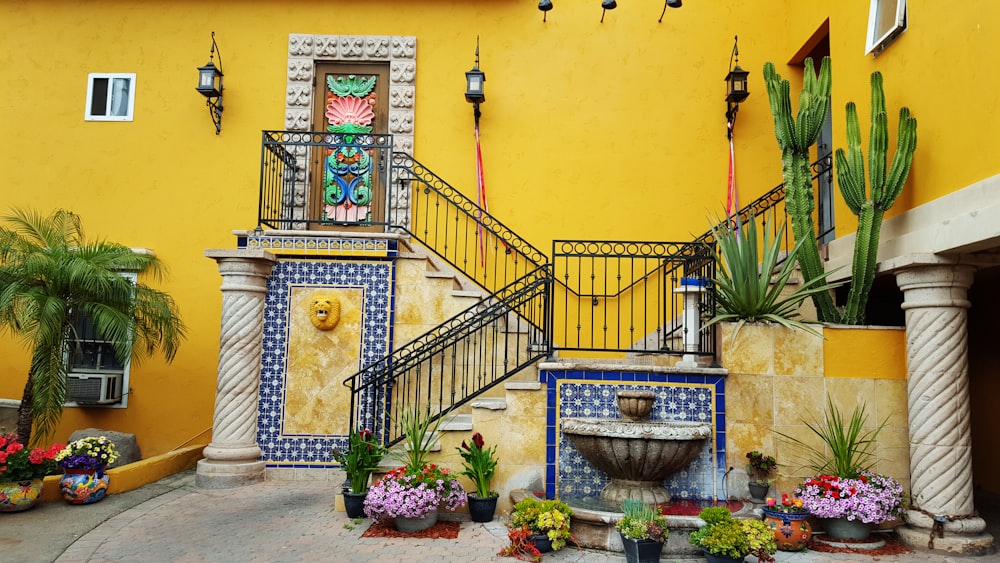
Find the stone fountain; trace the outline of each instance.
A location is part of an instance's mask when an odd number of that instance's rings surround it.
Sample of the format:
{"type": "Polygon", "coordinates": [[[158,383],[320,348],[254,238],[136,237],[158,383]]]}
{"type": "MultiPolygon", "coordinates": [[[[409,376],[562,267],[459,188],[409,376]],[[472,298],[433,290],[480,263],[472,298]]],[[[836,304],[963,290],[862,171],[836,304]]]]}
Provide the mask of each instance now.
{"type": "MultiPolygon", "coordinates": [[[[587,461],[608,475],[610,481],[600,493],[599,506],[581,507],[566,499],[574,509],[572,531],[580,546],[619,551],[623,548],[613,524],[621,517],[620,507],[625,498],[636,498],[648,503],[668,503],[671,497],[663,483],[668,477],[686,468],[702,451],[713,431],[711,423],[679,421],[649,421],[655,395],[653,391],[636,391],[618,390],[616,398],[621,418],[564,418],[561,422],[561,431],[587,461]]],[[[687,536],[702,523],[695,517],[670,517],[671,531],[664,554],[686,554],[697,553],[687,542],[687,536]]]]}
{"type": "Polygon", "coordinates": [[[561,429],[583,457],[611,479],[599,496],[619,507],[625,498],[634,498],[657,504],[669,502],[670,494],[662,483],[670,476],[686,467],[701,453],[705,442],[712,434],[712,424],[681,421],[649,421],[655,394],[651,391],[617,391],[617,400],[622,419],[604,418],[567,418],[562,420],[561,429]]]}

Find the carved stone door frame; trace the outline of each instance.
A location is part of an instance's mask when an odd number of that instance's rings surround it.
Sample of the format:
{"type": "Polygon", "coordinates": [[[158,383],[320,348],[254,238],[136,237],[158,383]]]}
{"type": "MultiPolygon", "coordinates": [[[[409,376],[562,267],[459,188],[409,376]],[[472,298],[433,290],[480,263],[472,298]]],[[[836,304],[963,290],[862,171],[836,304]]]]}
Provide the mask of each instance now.
{"type": "MultiPolygon", "coordinates": [[[[388,133],[393,134],[393,150],[413,154],[416,56],[416,38],[412,36],[374,36],[289,34],[285,117],[285,129],[289,131],[310,131],[314,105],[323,101],[314,100],[313,87],[317,62],[341,62],[346,63],[389,62],[389,100],[388,133]]],[[[308,199],[306,177],[308,166],[306,154],[295,155],[299,161],[291,212],[294,230],[302,230],[306,225],[302,221],[308,212],[308,199]]],[[[394,193],[391,199],[394,205],[392,216],[409,218],[409,194],[394,193]]]]}

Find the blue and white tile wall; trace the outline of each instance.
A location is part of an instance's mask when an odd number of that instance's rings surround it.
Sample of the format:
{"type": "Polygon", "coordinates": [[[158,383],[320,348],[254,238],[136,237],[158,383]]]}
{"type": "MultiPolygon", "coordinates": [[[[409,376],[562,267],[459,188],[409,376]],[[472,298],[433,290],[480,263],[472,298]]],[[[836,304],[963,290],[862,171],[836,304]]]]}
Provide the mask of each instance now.
{"type": "Polygon", "coordinates": [[[286,435],[283,431],[283,416],[286,370],[288,355],[289,306],[292,288],[302,287],[359,288],[363,290],[361,350],[361,363],[366,365],[384,357],[390,352],[395,270],[392,260],[374,260],[370,261],[326,259],[313,260],[281,258],[275,265],[267,284],[265,311],[258,427],[258,443],[263,452],[262,459],[270,467],[319,467],[337,465],[331,460],[333,446],[346,447],[346,436],[320,435],[286,435]]]}
{"type": "Polygon", "coordinates": [[[582,457],[570,441],[559,432],[560,419],[570,417],[601,418],[620,418],[615,399],[617,389],[651,390],[657,393],[651,419],[707,422],[713,424],[715,440],[707,440],[703,452],[683,471],[672,476],[664,484],[675,499],[712,500],[725,497],[722,485],[725,472],[725,408],[724,377],[720,375],[682,374],[651,372],[569,370],[541,370],[541,381],[547,384],[546,493],[548,498],[561,498],[597,496],[608,481],[608,477],[582,457]]]}

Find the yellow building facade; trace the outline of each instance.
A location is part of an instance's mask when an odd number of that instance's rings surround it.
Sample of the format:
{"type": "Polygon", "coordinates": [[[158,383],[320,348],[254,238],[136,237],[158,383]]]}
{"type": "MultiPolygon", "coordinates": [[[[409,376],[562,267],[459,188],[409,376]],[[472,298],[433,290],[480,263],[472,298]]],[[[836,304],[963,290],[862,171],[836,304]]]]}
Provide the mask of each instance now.
{"type": "MultiPolygon", "coordinates": [[[[689,2],[662,15],[657,2],[626,2],[602,15],[599,2],[561,2],[543,17],[532,2],[497,1],[251,2],[2,2],[1,79],[7,93],[0,112],[9,139],[0,155],[5,208],[70,209],[81,215],[90,234],[155,252],[171,270],[160,286],[174,297],[191,332],[172,365],[155,358],[130,368],[126,408],[67,407],[58,438],[85,426],[135,432],[146,457],[211,439],[219,357],[221,307],[218,266],[203,255],[206,248],[235,248],[234,230],[252,232],[258,223],[262,169],[261,130],[320,130],[316,77],[319,64],[383,64],[389,86],[385,122],[396,144],[474,201],[478,198],[473,108],[464,100],[465,74],[477,60],[487,79],[479,124],[489,212],[544,253],[562,239],[687,241],[704,232],[725,205],[729,159],[724,78],[731,67],[734,36],[738,36],[738,64],[749,73],[749,96],[739,107],[733,141],[739,202],[744,205],[781,183],[781,164],[761,69],[767,60],[792,81],[793,105],[806,56],[830,54],[833,67],[832,148],[845,146],[844,104],[857,102],[866,139],[870,73],[884,74],[892,147],[897,110],[905,104],[920,123],[911,176],[882,230],[880,299],[903,301],[891,275],[921,262],[971,265],[968,339],[962,334],[963,361],[971,388],[972,464],[977,478],[999,462],[988,402],[997,392],[992,346],[984,336],[1000,303],[991,293],[999,279],[991,268],[1000,233],[991,214],[1000,204],[1000,155],[991,149],[1000,119],[994,76],[983,63],[1000,57],[1000,5],[981,0],[947,8],[924,0],[906,1],[906,30],[876,56],[866,54],[870,1],[689,2]],[[133,105],[127,119],[93,119],[93,75],[128,78],[133,105]],[[224,73],[223,111],[218,135],[196,85],[197,68],[208,60],[213,31],[218,48],[211,57],[224,73]]],[[[17,400],[23,387],[29,357],[12,338],[0,340],[0,396],[17,400]]],[[[829,246],[829,267],[849,266],[855,221],[838,194],[832,204],[836,239],[829,246]]],[[[403,342],[429,328],[430,320],[409,318],[394,335],[403,342]]],[[[343,360],[300,357],[289,373],[315,363],[351,375],[343,360]]],[[[343,322],[358,324],[357,310],[345,306],[343,322]]],[[[315,409],[314,397],[300,389],[298,401],[315,409]]],[[[295,289],[295,304],[313,298],[306,289],[295,289]]],[[[324,415],[302,411],[298,426],[324,415]]],[[[307,327],[303,312],[293,322],[307,327]]],[[[395,307],[408,306],[401,293],[395,307]]]]}

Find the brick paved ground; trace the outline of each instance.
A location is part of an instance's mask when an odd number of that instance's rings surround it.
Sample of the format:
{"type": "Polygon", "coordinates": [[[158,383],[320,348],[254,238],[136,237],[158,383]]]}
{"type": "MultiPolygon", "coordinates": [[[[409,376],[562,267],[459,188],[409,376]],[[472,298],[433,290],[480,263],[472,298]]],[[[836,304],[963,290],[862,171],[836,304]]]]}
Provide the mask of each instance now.
{"type": "MultiPolygon", "coordinates": [[[[494,555],[506,544],[506,529],[497,521],[483,525],[464,521],[457,540],[360,538],[369,522],[356,523],[334,509],[334,492],[329,483],[270,481],[257,486],[220,490],[208,490],[195,488],[191,471],[143,488],[148,492],[127,506],[115,511],[112,497],[92,506],[56,506],[36,508],[38,514],[0,515],[0,561],[79,563],[128,562],[254,562],[347,561],[352,563],[439,562],[493,562],[514,561],[494,555]],[[24,548],[52,542],[60,551],[51,557],[41,550],[14,549],[19,541],[24,548]],[[44,527],[17,518],[44,518],[44,527]],[[63,527],[74,530],[70,537],[57,537],[63,527]],[[7,533],[20,534],[19,540],[4,540],[7,533]],[[117,512],[97,517],[95,509],[117,512]],[[20,525],[21,531],[15,531],[8,523],[20,525]]],[[[584,562],[591,563],[624,562],[623,554],[581,550],[570,547],[545,556],[543,563],[584,562]]],[[[778,552],[778,563],[873,562],[871,556],[778,552]]],[[[877,558],[879,562],[977,562],[1000,561],[997,556],[968,558],[922,553],[877,558]]]]}

